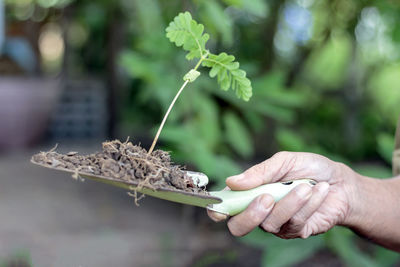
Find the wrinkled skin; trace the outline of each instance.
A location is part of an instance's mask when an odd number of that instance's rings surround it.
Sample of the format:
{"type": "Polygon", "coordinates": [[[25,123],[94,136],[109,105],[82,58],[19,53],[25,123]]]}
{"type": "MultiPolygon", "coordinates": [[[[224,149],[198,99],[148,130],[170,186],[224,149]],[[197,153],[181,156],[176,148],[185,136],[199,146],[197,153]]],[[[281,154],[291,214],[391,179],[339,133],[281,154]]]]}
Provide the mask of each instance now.
{"type": "MultiPolygon", "coordinates": [[[[236,236],[241,236],[245,235],[258,226],[264,230],[286,239],[299,237],[304,238],[325,232],[336,225],[344,225],[351,212],[350,206],[355,192],[355,183],[354,172],[343,164],[332,161],[325,157],[316,154],[308,153],[280,152],[269,159],[252,167],[243,173],[229,178],[225,181],[229,189],[236,190],[247,190],[263,184],[302,178],[310,178],[315,180],[319,183],[313,187],[306,184],[299,185],[280,201],[275,203],[270,195],[265,194],[258,197],[241,213],[229,219],[228,226],[231,233],[236,236]]],[[[226,220],[226,216],[208,210],[209,216],[216,221],[226,220]]]]}

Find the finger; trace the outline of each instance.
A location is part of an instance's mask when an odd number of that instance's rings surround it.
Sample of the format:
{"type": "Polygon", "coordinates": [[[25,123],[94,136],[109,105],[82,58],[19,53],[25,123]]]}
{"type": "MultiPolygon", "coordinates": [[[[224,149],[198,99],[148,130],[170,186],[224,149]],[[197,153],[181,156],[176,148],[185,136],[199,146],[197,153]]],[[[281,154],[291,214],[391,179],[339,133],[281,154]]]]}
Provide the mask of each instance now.
{"type": "Polygon", "coordinates": [[[325,199],[329,191],[329,184],[325,182],[320,182],[312,188],[312,194],[310,198],[304,206],[290,219],[288,223],[284,224],[281,230],[280,229],[280,234],[287,238],[291,238],[298,237],[305,238],[309,237],[312,233],[311,234],[311,229],[305,229],[305,225],[307,221],[318,209],[321,205],[325,199]]]}
{"type": "Polygon", "coordinates": [[[215,222],[219,222],[224,221],[228,218],[228,215],[224,214],[209,210],[210,209],[207,209],[207,213],[210,218],[215,222]]]}
{"type": "Polygon", "coordinates": [[[245,235],[250,232],[261,223],[266,217],[272,209],[274,205],[274,201],[273,197],[267,194],[265,194],[258,197],[250,203],[250,205],[241,213],[231,218],[228,222],[228,227],[231,233],[235,236],[241,236],[245,235]]]}
{"type": "Polygon", "coordinates": [[[282,178],[294,167],[298,154],[289,152],[278,152],[273,156],[265,161],[254,166],[250,168],[241,174],[233,176],[227,178],[226,183],[232,190],[245,190],[249,189],[254,188],[263,184],[273,182],[278,180],[282,178]]]}
{"type": "MultiPolygon", "coordinates": [[[[207,213],[208,215],[213,221],[218,222],[225,221],[229,216],[225,214],[220,213],[207,209],[207,213]]],[[[220,191],[225,191],[230,190],[229,187],[225,187],[225,188],[220,191]]]]}
{"type": "Polygon", "coordinates": [[[261,228],[268,232],[276,234],[279,232],[282,225],[289,221],[307,202],[310,198],[312,194],[312,189],[309,185],[305,184],[300,184],[293,189],[288,195],[275,204],[274,208],[265,220],[261,223],[261,228]]]}

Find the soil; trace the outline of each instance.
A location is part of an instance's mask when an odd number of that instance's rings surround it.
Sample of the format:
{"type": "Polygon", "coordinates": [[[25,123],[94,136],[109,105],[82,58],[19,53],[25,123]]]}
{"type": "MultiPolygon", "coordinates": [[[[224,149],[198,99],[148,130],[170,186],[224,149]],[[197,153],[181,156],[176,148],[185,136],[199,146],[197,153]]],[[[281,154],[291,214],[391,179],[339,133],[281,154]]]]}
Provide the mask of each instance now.
{"type": "Polygon", "coordinates": [[[131,182],[141,187],[147,187],[154,190],[161,189],[179,190],[194,193],[207,194],[204,188],[198,187],[186,173],[181,166],[172,164],[169,152],[161,150],[156,150],[149,154],[144,148],[127,141],[123,143],[118,140],[102,143],[102,152],[98,152],[90,155],[80,155],[76,152],[70,152],[66,154],[60,154],[55,151],[55,148],[47,152],[40,152],[32,157],[33,162],[51,167],[57,169],[66,169],[74,171],[73,178],[78,178],[79,173],[91,175],[95,175],[108,177],[114,180],[131,182]]]}

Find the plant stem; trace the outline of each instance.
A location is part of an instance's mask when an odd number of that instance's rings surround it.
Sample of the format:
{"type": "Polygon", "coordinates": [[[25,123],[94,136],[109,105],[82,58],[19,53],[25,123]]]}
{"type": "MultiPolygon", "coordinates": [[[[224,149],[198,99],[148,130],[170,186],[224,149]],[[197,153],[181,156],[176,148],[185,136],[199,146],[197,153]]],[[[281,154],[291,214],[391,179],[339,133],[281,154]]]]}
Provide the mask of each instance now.
{"type": "MultiPolygon", "coordinates": [[[[148,151],[148,155],[150,155],[154,149],[159,137],[162,130],[170,112],[172,109],[176,101],[183,90],[189,82],[189,80],[186,80],[181,87],[175,96],[168,109],[162,121],[154,139],[150,148],[148,151]]],[[[200,65],[204,59],[206,59],[208,55],[208,50],[200,59],[196,65],[193,69],[193,70],[197,70],[200,65]]]]}
{"type": "Polygon", "coordinates": [[[148,154],[151,154],[154,149],[155,146],[161,132],[168,116],[177,99],[187,84],[188,84],[189,80],[186,80],[174,98],[169,107],[164,117],[158,130],[151,146],[148,152],[148,154]]]}

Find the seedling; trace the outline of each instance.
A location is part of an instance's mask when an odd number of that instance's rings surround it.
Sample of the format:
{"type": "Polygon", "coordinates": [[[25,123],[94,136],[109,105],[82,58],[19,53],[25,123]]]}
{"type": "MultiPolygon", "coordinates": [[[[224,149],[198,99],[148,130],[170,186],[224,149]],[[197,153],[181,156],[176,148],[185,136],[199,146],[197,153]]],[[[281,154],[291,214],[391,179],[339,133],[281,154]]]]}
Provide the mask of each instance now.
{"type": "Polygon", "coordinates": [[[232,88],[235,92],[238,98],[248,101],[252,95],[252,89],[250,80],[246,76],[246,72],[239,68],[239,63],[235,61],[235,57],[224,52],[217,55],[213,54],[206,48],[206,44],[209,39],[209,35],[204,32],[204,25],[197,23],[188,12],[178,14],[166,29],[166,37],[177,46],[182,48],[188,52],[186,59],[191,60],[196,59],[198,60],[194,68],[188,71],[183,77],[184,83],[178,91],[171,103],[165,114],[150,148],[148,154],[152,153],[169,114],[178,98],[187,84],[195,81],[200,75],[198,68],[201,66],[210,68],[209,75],[212,78],[216,77],[219,85],[221,89],[226,91],[232,88]]]}

